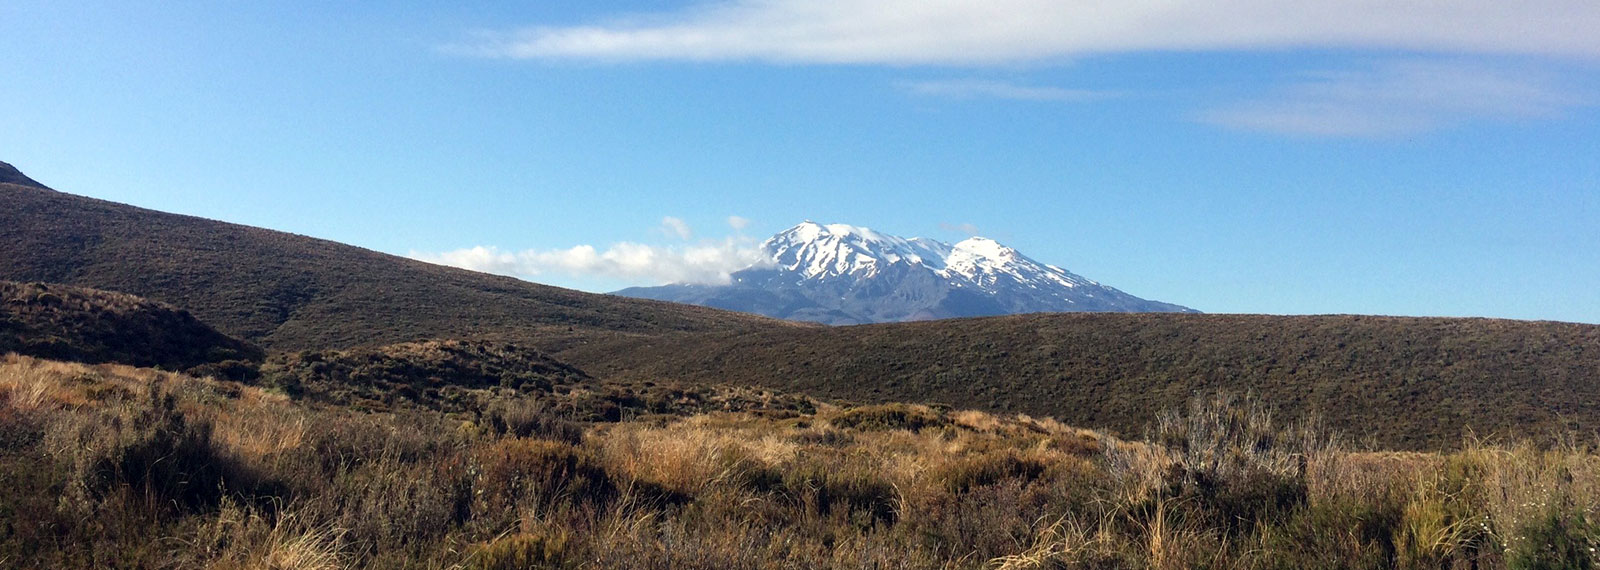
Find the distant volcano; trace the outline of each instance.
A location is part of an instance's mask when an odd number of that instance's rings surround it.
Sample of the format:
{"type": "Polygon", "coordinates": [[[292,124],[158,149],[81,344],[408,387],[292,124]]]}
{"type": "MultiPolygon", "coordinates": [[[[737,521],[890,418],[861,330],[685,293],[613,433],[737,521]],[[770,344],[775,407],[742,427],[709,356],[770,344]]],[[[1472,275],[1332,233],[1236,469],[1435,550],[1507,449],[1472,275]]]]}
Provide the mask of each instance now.
{"type": "Polygon", "coordinates": [[[1142,299],[1033,259],[988,238],[975,237],[953,244],[925,238],[902,238],[855,226],[806,222],[783,231],[761,244],[767,261],[734,273],[730,285],[672,285],[623,289],[618,295],[694,304],[797,320],[836,324],[856,324],[1042,312],[1198,312],[1186,307],[1142,299]]]}

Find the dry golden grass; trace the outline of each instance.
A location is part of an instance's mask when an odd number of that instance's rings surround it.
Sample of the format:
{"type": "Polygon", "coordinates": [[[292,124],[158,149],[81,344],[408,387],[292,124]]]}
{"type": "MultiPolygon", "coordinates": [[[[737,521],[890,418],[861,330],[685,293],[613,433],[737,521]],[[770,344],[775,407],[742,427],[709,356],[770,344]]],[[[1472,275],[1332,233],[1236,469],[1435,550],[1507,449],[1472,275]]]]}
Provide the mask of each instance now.
{"type": "MultiPolygon", "coordinates": [[[[12,535],[0,535],[0,559],[26,567],[401,568],[1040,568],[1563,568],[1598,563],[1586,549],[1600,545],[1600,455],[1591,446],[1471,443],[1458,452],[1434,454],[1348,450],[1226,398],[1207,400],[1154,427],[1151,441],[1128,441],[1043,418],[916,406],[818,407],[810,414],[715,413],[589,425],[581,434],[480,430],[489,414],[379,414],[303,404],[255,387],[125,366],[68,364],[11,356],[0,361],[0,476],[19,491],[0,499],[12,535]]],[[[517,413],[535,417],[549,410],[530,406],[517,413]]]]}

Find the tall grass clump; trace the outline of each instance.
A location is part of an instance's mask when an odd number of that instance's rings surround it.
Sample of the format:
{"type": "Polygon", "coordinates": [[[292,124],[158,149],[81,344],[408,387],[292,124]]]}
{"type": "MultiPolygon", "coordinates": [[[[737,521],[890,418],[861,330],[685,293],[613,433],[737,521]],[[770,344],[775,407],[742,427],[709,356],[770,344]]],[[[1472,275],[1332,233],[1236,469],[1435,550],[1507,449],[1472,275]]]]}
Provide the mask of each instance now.
{"type": "Polygon", "coordinates": [[[1210,522],[1233,533],[1287,514],[1308,501],[1308,463],[1333,452],[1332,440],[1312,422],[1280,425],[1262,403],[1251,397],[1240,398],[1227,393],[1193,398],[1184,411],[1169,410],[1159,416],[1149,440],[1171,451],[1173,460],[1166,481],[1175,499],[1196,501],[1213,516],[1210,522]]]}

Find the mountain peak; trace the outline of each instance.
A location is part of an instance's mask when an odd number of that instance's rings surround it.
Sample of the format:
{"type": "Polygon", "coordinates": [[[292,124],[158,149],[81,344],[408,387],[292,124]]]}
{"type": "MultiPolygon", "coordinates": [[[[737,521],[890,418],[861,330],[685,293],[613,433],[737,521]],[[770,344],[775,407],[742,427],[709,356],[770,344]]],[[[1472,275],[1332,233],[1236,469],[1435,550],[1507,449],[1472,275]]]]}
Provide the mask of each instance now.
{"type": "Polygon", "coordinates": [[[1008,260],[1017,258],[1020,254],[1014,249],[1003,245],[992,239],[978,236],[974,236],[957,243],[953,246],[954,250],[967,252],[983,257],[999,260],[1008,260]]]}
{"type": "Polygon", "coordinates": [[[768,261],[734,273],[730,286],[673,285],[620,291],[622,295],[692,303],[792,319],[844,324],[1055,311],[1192,311],[1180,306],[1145,300],[1099,284],[1052,265],[1043,264],[989,238],[973,237],[953,245],[929,238],[901,238],[864,227],[845,224],[824,224],[808,220],[768,238],[760,247],[768,261]]]}
{"type": "Polygon", "coordinates": [[[884,267],[895,264],[937,264],[940,268],[948,246],[927,240],[909,240],[878,232],[866,227],[843,224],[821,224],[808,220],[766,240],[761,248],[781,269],[799,274],[803,279],[827,279],[846,276],[858,277],[875,275],[884,267]]]}
{"type": "Polygon", "coordinates": [[[34,187],[44,189],[50,189],[25,175],[11,164],[0,161],[0,183],[34,187]]]}

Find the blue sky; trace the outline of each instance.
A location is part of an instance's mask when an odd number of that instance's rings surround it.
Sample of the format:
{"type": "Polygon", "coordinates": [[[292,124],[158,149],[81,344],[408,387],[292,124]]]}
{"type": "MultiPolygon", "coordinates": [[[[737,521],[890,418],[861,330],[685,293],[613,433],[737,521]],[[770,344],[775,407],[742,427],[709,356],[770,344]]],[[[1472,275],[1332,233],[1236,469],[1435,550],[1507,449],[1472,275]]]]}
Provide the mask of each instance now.
{"type": "Polygon", "coordinates": [[[1590,1],[1383,0],[1100,2],[1069,0],[806,2],[796,0],[474,3],[37,2],[11,0],[0,9],[0,157],[56,189],[153,208],[279,229],[596,292],[681,279],[713,279],[739,265],[757,240],[806,219],[868,226],[888,233],[956,240],[975,230],[1034,257],[1137,295],[1215,312],[1484,316],[1600,323],[1600,38],[1600,5],[1590,1]]]}

